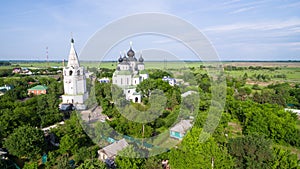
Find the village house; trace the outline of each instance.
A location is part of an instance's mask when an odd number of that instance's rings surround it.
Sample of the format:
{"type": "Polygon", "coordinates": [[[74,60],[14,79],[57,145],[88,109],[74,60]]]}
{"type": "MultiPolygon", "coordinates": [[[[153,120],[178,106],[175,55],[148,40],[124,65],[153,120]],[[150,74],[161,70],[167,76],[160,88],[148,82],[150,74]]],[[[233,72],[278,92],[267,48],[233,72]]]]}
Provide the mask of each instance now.
{"type": "Polygon", "coordinates": [[[110,79],[106,77],[102,77],[104,78],[99,79],[97,80],[101,83],[110,83],[110,79]]]}
{"type": "Polygon", "coordinates": [[[48,87],[44,85],[38,85],[33,87],[29,89],[28,90],[28,95],[33,94],[34,95],[47,94],[48,87]]]}
{"type": "Polygon", "coordinates": [[[114,160],[118,152],[122,150],[128,146],[129,145],[124,138],[111,144],[99,150],[98,151],[99,159],[107,163],[109,162],[110,164],[108,165],[111,165],[113,160],[114,160]]]}
{"type": "Polygon", "coordinates": [[[12,85],[3,85],[5,86],[1,86],[0,89],[0,96],[4,95],[6,92],[14,88],[13,87],[12,85]]]}
{"type": "Polygon", "coordinates": [[[12,73],[16,74],[21,73],[21,68],[14,68],[12,71],[12,73]]]}
{"type": "Polygon", "coordinates": [[[182,140],[182,139],[185,135],[189,128],[193,127],[192,126],[191,122],[193,121],[189,120],[181,120],[180,122],[175,125],[175,126],[170,129],[170,137],[177,139],[182,140]]]}
{"type": "Polygon", "coordinates": [[[169,85],[173,86],[177,83],[176,82],[175,78],[172,78],[168,76],[164,76],[162,79],[162,80],[168,82],[169,84],[169,85]]]}
{"type": "Polygon", "coordinates": [[[0,89],[2,91],[7,91],[12,89],[14,87],[11,85],[3,85],[5,86],[1,86],[0,89]]]}

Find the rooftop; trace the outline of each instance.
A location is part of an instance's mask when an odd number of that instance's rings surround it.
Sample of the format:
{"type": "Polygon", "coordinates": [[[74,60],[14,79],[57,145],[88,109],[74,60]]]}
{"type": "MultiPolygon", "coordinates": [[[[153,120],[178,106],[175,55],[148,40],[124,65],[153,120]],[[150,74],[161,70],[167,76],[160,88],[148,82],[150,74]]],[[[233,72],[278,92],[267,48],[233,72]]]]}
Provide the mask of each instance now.
{"type": "Polygon", "coordinates": [[[46,90],[49,88],[47,86],[43,85],[39,85],[35,86],[27,90],[46,90]]]}
{"type": "Polygon", "coordinates": [[[180,122],[175,125],[175,126],[170,129],[172,131],[178,132],[181,133],[185,133],[188,129],[192,127],[191,120],[181,120],[180,122]]]}
{"type": "Polygon", "coordinates": [[[112,157],[116,155],[117,155],[118,151],[119,151],[123,149],[129,145],[124,138],[120,140],[115,142],[114,143],[103,148],[103,150],[107,155],[108,157],[112,157]]]}

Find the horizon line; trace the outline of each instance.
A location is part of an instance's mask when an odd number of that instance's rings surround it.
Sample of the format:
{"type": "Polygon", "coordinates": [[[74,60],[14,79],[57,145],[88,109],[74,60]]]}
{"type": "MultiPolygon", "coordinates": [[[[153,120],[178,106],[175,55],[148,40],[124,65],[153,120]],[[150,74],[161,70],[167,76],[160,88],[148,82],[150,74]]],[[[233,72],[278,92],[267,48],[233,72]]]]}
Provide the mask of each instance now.
{"type": "MultiPolygon", "coordinates": [[[[300,62],[300,58],[299,60],[293,60],[289,59],[287,60],[205,60],[207,61],[199,60],[155,60],[143,61],[146,62],[300,62]]],[[[68,62],[68,61],[64,59],[62,60],[33,60],[28,59],[22,60],[13,59],[11,60],[0,60],[0,61],[5,62],[61,62],[63,61],[68,62]]],[[[109,60],[99,61],[91,60],[82,60],[79,62],[117,62],[119,61],[109,60]]]]}

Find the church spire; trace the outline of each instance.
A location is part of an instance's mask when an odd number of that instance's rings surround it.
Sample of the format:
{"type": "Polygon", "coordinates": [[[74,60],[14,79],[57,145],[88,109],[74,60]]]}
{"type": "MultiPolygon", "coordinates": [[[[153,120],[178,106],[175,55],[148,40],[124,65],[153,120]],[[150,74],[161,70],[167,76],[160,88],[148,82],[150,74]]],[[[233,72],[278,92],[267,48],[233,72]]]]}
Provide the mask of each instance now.
{"type": "Polygon", "coordinates": [[[78,62],[78,57],[74,47],[74,40],[75,39],[71,38],[71,46],[68,60],[68,64],[67,67],[80,67],[79,60],[78,62]]]}

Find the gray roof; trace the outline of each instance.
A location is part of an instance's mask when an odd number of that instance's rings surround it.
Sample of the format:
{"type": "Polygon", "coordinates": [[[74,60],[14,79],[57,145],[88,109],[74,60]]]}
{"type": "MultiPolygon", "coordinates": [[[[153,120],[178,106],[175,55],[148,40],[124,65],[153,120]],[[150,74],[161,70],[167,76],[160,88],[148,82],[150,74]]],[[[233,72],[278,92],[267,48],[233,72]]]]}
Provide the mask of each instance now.
{"type": "Polygon", "coordinates": [[[181,120],[180,122],[175,125],[175,126],[170,129],[172,131],[178,132],[181,133],[185,133],[188,129],[192,127],[191,120],[181,120]]]}
{"type": "Polygon", "coordinates": [[[120,140],[115,142],[114,143],[103,148],[103,150],[109,158],[114,156],[117,155],[118,151],[120,151],[125,148],[129,145],[124,138],[120,140]]]}

